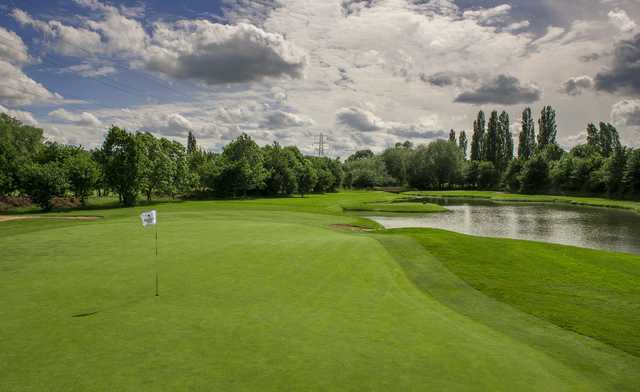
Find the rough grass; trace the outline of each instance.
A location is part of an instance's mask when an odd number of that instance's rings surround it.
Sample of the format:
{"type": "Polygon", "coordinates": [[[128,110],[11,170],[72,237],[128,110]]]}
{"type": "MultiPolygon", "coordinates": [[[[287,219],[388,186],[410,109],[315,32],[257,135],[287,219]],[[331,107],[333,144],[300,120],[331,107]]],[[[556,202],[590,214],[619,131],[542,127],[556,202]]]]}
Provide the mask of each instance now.
{"type": "MultiPolygon", "coordinates": [[[[634,390],[640,383],[638,358],[606,344],[513,309],[506,294],[501,303],[494,300],[496,293],[475,290],[443,266],[436,255],[438,246],[415,238],[413,233],[394,235],[334,230],[332,224],[377,228],[369,220],[343,214],[341,205],[395,200],[398,196],[372,192],[351,192],[320,196],[253,200],[163,203],[129,209],[95,209],[103,219],[92,221],[40,219],[0,222],[0,299],[0,391],[164,391],[187,390],[259,391],[304,390],[466,390],[517,391],[634,390]],[[154,258],[154,231],[141,228],[138,214],[152,207],[159,211],[159,256],[154,258]],[[154,271],[160,275],[160,297],[154,297],[154,271]]],[[[599,277],[598,285],[614,291],[602,293],[601,299],[615,301],[618,311],[634,312],[635,294],[620,289],[620,277],[637,271],[634,263],[628,261],[622,271],[597,275],[596,266],[586,265],[586,273],[575,273],[575,287],[599,277]]],[[[514,294],[533,287],[516,265],[538,259],[543,265],[554,261],[540,247],[526,253],[515,252],[501,265],[523,279],[510,287],[514,294]]],[[[477,263],[488,262],[498,247],[479,244],[469,249],[477,263]]],[[[548,309],[571,307],[573,299],[540,295],[537,301],[550,303],[548,309]]],[[[573,295],[586,297],[583,305],[594,313],[603,309],[590,300],[590,291],[578,291],[573,295]]],[[[599,268],[606,268],[619,256],[601,252],[599,268]]],[[[585,309],[582,320],[597,331],[596,320],[585,309]]],[[[630,318],[618,317],[615,322],[628,331],[630,318]]],[[[562,272],[582,269],[578,258],[562,272]]],[[[459,252],[460,263],[474,265],[465,252],[459,252]]],[[[442,237],[442,247],[456,248],[459,244],[442,237]]],[[[432,236],[431,231],[418,231],[416,235],[432,236]]],[[[86,211],[57,216],[88,215],[86,211]]],[[[574,248],[557,247],[570,255],[574,248]]],[[[603,320],[602,336],[609,333],[603,320]]]]}

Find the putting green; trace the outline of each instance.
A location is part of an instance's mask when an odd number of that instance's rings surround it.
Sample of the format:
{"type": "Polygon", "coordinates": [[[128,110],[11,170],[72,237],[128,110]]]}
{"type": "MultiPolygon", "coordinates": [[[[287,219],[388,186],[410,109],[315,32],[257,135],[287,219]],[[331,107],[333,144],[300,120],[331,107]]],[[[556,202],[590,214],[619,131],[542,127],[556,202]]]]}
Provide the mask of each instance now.
{"type": "Polygon", "coordinates": [[[223,202],[188,202],[155,205],[159,215],[159,257],[154,257],[153,229],[142,229],[138,216],[142,208],[94,211],[105,219],[94,221],[21,220],[0,223],[2,254],[0,258],[0,391],[134,391],[219,390],[223,391],[312,390],[486,390],[496,391],[531,390],[633,390],[640,382],[638,358],[539,320],[530,327],[527,316],[503,304],[498,304],[462,283],[456,291],[455,276],[434,260],[420,243],[408,237],[332,230],[331,224],[376,225],[341,213],[340,202],[384,201],[393,197],[378,193],[349,193],[297,199],[275,199],[223,202]],[[415,280],[406,263],[418,263],[426,274],[439,274],[444,289],[433,293],[415,280]],[[484,307],[486,320],[451,304],[460,295],[470,295],[484,307]],[[509,332],[514,327],[536,336],[539,327],[549,339],[541,342],[509,332]],[[155,267],[160,275],[160,297],[153,297],[155,267]],[[567,350],[563,357],[548,343],[561,342],[567,350]],[[509,320],[505,328],[490,322],[503,316],[509,320]]]}

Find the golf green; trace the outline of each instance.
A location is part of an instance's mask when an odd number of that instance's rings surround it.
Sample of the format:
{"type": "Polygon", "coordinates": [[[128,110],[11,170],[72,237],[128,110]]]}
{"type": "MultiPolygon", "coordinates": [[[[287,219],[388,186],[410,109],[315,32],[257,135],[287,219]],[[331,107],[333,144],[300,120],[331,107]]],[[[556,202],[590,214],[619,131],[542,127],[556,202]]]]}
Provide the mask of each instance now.
{"type": "MultiPolygon", "coordinates": [[[[95,221],[40,219],[0,222],[0,391],[391,391],[432,390],[543,391],[634,390],[640,383],[640,359],[622,346],[625,342],[602,340],[558,326],[522,301],[515,303],[478,289],[465,269],[444,256],[441,242],[430,243],[426,238],[444,238],[435,230],[399,232],[344,230],[347,224],[376,230],[377,225],[362,218],[343,214],[341,205],[390,201],[398,196],[373,192],[349,192],[300,198],[162,203],[143,208],[91,210],[74,214],[101,216],[95,221]],[[155,228],[143,229],[138,215],[151,207],[158,211],[158,257],[154,252],[155,228]],[[154,297],[155,271],[159,274],[159,297],[154,297]]],[[[640,258],[628,255],[624,266],[629,275],[640,276],[640,258]]],[[[621,311],[638,312],[637,305],[620,302],[621,311]]],[[[597,322],[588,318],[589,331],[600,330],[597,322]]],[[[598,257],[615,259],[618,255],[598,251],[598,257]]],[[[621,323],[633,321],[632,317],[619,319],[621,323]]],[[[565,268],[582,268],[576,262],[565,268]]],[[[617,275],[603,274],[605,280],[617,275]]]]}

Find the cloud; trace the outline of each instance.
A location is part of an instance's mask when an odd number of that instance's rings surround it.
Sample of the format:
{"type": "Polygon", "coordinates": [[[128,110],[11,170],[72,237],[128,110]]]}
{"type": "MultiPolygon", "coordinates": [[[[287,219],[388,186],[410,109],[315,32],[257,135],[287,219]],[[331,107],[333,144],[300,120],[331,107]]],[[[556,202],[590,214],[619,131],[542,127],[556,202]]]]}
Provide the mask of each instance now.
{"type": "Polygon", "coordinates": [[[41,103],[49,103],[60,102],[64,99],[59,94],[53,93],[48,90],[41,84],[28,77],[21,69],[10,63],[0,60],[0,104],[10,106],[20,106],[41,103]]]}
{"type": "MultiPolygon", "coordinates": [[[[89,55],[128,59],[132,68],[145,68],[151,71],[162,73],[176,79],[193,79],[203,81],[211,85],[260,81],[266,78],[290,77],[301,78],[307,61],[305,53],[286,40],[282,34],[268,32],[251,24],[242,23],[231,25],[210,22],[206,20],[180,20],[172,23],[158,22],[152,24],[149,35],[140,21],[128,16],[123,10],[96,0],[75,0],[76,3],[98,13],[98,18],[85,20],[82,27],[69,26],[57,21],[46,22],[35,19],[22,10],[14,9],[11,14],[19,23],[30,26],[42,32],[52,43],[52,49],[62,54],[83,57],[89,55]]],[[[103,67],[100,71],[104,73],[110,70],[103,67]]]]}
{"type": "Polygon", "coordinates": [[[313,120],[305,116],[301,116],[296,114],[278,110],[267,115],[266,120],[262,125],[268,129],[278,129],[311,126],[315,124],[313,120]]]}
{"type": "Polygon", "coordinates": [[[185,133],[194,128],[192,123],[186,118],[179,114],[175,113],[168,116],[167,119],[167,125],[169,128],[177,130],[179,134],[185,133]]]}
{"type": "Polygon", "coordinates": [[[561,92],[568,95],[573,96],[582,95],[583,91],[591,89],[594,85],[594,79],[588,76],[584,75],[582,76],[572,77],[565,81],[562,85],[560,89],[561,92]]]}
{"type": "Polygon", "coordinates": [[[633,32],[637,27],[636,23],[631,19],[625,10],[620,9],[616,9],[609,12],[608,15],[609,19],[613,25],[617,27],[621,32],[626,33],[633,32]]]}
{"type": "Polygon", "coordinates": [[[117,71],[113,66],[109,65],[103,65],[87,63],[83,63],[81,64],[73,65],[65,68],[60,71],[62,73],[71,73],[80,75],[87,78],[104,76],[116,73],[117,71]]]}
{"type": "Polygon", "coordinates": [[[285,40],[281,34],[268,33],[252,25],[240,24],[235,26],[216,24],[203,20],[191,21],[183,20],[170,25],[162,23],[156,24],[154,36],[155,45],[149,48],[146,57],[146,65],[148,69],[166,74],[178,79],[198,79],[212,85],[218,84],[259,81],[267,77],[277,77],[288,76],[294,78],[301,77],[306,61],[304,53],[285,40]]]}
{"type": "Polygon", "coordinates": [[[385,122],[373,113],[367,110],[355,107],[347,107],[339,110],[336,114],[336,119],[338,123],[358,131],[367,132],[379,131],[386,127],[385,122]]]}
{"type": "Polygon", "coordinates": [[[412,126],[392,128],[389,132],[390,133],[397,136],[408,139],[441,139],[449,137],[449,133],[443,130],[432,130],[423,128],[419,126],[412,125],[412,126]]]}
{"type": "Polygon", "coordinates": [[[612,120],[615,124],[623,126],[636,127],[640,127],[640,100],[623,100],[613,105],[611,115],[612,120]]]}
{"type": "Polygon", "coordinates": [[[523,86],[517,78],[506,75],[500,75],[495,78],[487,81],[475,90],[462,93],[455,98],[455,102],[478,105],[494,103],[492,104],[512,105],[536,102],[541,98],[541,91],[537,86],[531,85],[523,86]]]}
{"type": "Polygon", "coordinates": [[[63,121],[67,123],[82,126],[87,126],[98,127],[102,125],[102,122],[94,115],[88,112],[76,113],[70,112],[63,108],[52,111],[49,114],[49,116],[63,121]]]}
{"type": "Polygon", "coordinates": [[[640,94],[640,34],[637,34],[634,38],[618,42],[615,46],[613,64],[611,68],[604,70],[596,75],[595,79],[596,85],[596,89],[612,93],[620,92],[635,95],[640,94]]]}
{"type": "Polygon", "coordinates": [[[509,14],[512,8],[510,4],[504,4],[491,8],[482,8],[475,10],[468,10],[463,13],[463,18],[472,19],[477,20],[479,24],[488,25],[492,25],[499,24],[503,23],[505,19],[509,14]]]}
{"type": "Polygon", "coordinates": [[[33,117],[32,113],[25,111],[17,110],[13,110],[3,107],[5,106],[0,105],[0,112],[5,113],[10,116],[20,121],[25,124],[33,126],[38,126],[39,122],[33,117]]]}
{"type": "Polygon", "coordinates": [[[21,38],[13,32],[0,27],[0,59],[17,66],[28,63],[31,60],[26,46],[21,38]]]}

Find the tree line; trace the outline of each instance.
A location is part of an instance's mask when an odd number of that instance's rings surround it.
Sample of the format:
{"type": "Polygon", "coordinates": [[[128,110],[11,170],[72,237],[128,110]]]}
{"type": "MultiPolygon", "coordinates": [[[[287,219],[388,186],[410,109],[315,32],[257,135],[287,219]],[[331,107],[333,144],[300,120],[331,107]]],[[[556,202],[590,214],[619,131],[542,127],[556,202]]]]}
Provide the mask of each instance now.
{"type": "Polygon", "coordinates": [[[417,189],[477,189],[532,193],[576,193],[636,198],[640,196],[640,150],[622,146],[616,127],[608,123],[587,124],[587,142],[565,152],[557,143],[556,111],[547,105],[542,110],[536,125],[530,107],[523,111],[521,120],[522,128],[514,146],[509,115],[505,112],[492,111],[487,122],[484,112],[478,113],[471,133],[450,131],[449,139],[416,146],[409,142],[399,143],[377,155],[370,150],[359,150],[344,161],[324,157],[306,156],[295,146],[282,146],[277,143],[260,147],[248,135],[243,134],[225,146],[220,153],[209,152],[199,147],[193,134],[189,133],[186,147],[178,142],[156,137],[148,132],[133,132],[114,126],[109,129],[100,148],[91,150],[44,141],[42,129],[26,125],[5,114],[0,114],[0,198],[27,196],[44,209],[56,207],[56,200],[72,198],[82,205],[90,195],[116,195],[122,205],[131,206],[141,197],[151,200],[155,196],[197,195],[226,197],[267,196],[333,192],[340,188],[407,187],[417,189]]]}
{"type": "Polygon", "coordinates": [[[23,124],[5,114],[0,114],[0,197],[27,195],[45,210],[55,207],[54,200],[72,197],[83,205],[90,195],[116,195],[123,206],[132,206],[141,195],[149,200],[158,195],[173,197],[177,195],[196,194],[225,197],[287,195],[337,191],[344,177],[341,161],[324,157],[304,156],[295,146],[282,147],[277,142],[260,148],[248,135],[243,134],[224,147],[222,153],[212,153],[198,147],[195,137],[189,133],[187,146],[164,138],[158,138],[148,132],[130,132],[115,126],[109,129],[100,148],[89,150],[79,147],[44,141],[42,129],[23,124]]]}
{"type": "Polygon", "coordinates": [[[640,149],[633,149],[622,145],[617,129],[611,123],[587,124],[587,142],[565,152],[556,141],[558,133],[555,110],[550,106],[546,106],[541,110],[537,123],[530,108],[525,108],[520,119],[521,129],[514,144],[508,112],[492,111],[487,122],[484,111],[479,112],[473,124],[473,130],[470,136],[464,131],[457,133],[452,129],[447,141],[439,140],[426,145],[414,146],[409,142],[399,143],[377,155],[368,150],[359,151],[350,157],[344,165],[353,186],[365,188],[371,187],[399,186],[425,190],[460,189],[501,190],[524,193],[563,193],[604,195],[610,197],[640,198],[640,149]]]}

